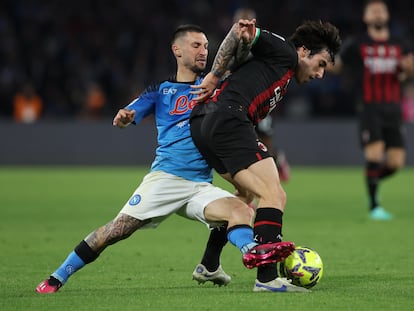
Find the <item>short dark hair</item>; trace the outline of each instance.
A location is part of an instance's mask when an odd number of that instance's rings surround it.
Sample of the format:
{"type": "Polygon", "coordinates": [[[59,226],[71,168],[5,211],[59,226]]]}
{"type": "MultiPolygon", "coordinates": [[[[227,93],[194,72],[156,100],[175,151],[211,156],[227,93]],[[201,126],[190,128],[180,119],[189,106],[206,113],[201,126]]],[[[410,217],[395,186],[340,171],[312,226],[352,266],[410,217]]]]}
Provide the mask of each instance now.
{"type": "Polygon", "coordinates": [[[387,7],[388,5],[386,0],[365,0],[365,1],[363,5],[363,9],[365,10],[367,6],[373,3],[382,3],[386,5],[387,7]]]}
{"type": "Polygon", "coordinates": [[[172,43],[174,43],[177,39],[178,38],[184,36],[186,33],[191,32],[202,33],[206,35],[204,31],[200,26],[193,24],[184,24],[177,27],[172,36],[171,44],[172,43]]]}
{"type": "Polygon", "coordinates": [[[332,63],[334,62],[335,56],[338,52],[340,48],[341,44],[341,40],[339,34],[339,30],[335,26],[328,22],[322,22],[321,20],[315,21],[311,21],[309,20],[298,26],[293,34],[290,38],[296,48],[303,46],[311,51],[311,55],[318,53],[326,48],[330,55],[332,63]]]}

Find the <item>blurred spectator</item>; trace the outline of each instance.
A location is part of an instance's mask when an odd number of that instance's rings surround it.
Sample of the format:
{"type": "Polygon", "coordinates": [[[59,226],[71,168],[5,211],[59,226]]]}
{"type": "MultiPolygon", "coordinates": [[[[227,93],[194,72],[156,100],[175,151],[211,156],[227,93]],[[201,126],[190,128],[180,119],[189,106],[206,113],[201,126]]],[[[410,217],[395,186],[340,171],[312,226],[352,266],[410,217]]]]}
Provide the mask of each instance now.
{"type": "MultiPolygon", "coordinates": [[[[255,11],[260,26],[277,31],[280,35],[289,35],[294,26],[309,18],[328,20],[338,26],[343,37],[361,30],[360,17],[357,13],[360,7],[360,0],[337,1],[319,0],[312,1],[290,0],[273,1],[233,0],[192,1],[188,0],[158,0],[139,2],[132,0],[104,1],[85,0],[59,1],[27,0],[1,0],[0,5],[0,111],[0,117],[13,117],[13,96],[24,81],[31,80],[43,101],[43,118],[72,118],[83,115],[83,90],[90,81],[96,81],[103,89],[107,100],[103,116],[112,117],[125,102],[144,85],[162,80],[174,69],[174,59],[166,55],[169,30],[182,23],[199,23],[209,35],[210,52],[213,56],[232,21],[232,17],[239,8],[248,7],[255,11]],[[275,12],[284,12],[275,18],[275,12]]],[[[355,113],[348,108],[345,92],[352,94],[352,90],[337,87],[322,90],[324,96],[318,96],[319,85],[309,85],[311,108],[308,117],[323,116],[343,116],[355,113]],[[320,102],[329,100],[327,104],[320,102]]],[[[390,3],[394,18],[390,26],[396,32],[412,32],[414,27],[407,1],[396,0],[390,3]]],[[[285,106],[289,105],[289,94],[285,99],[285,106]]],[[[284,107],[280,107],[278,115],[283,115],[284,107]]]]}
{"type": "Polygon", "coordinates": [[[14,115],[14,121],[21,123],[32,123],[36,121],[40,118],[42,111],[43,107],[43,103],[41,98],[36,93],[32,84],[27,82],[23,87],[21,91],[16,94],[13,101],[14,115]]]}
{"type": "Polygon", "coordinates": [[[104,93],[99,84],[95,83],[89,83],[85,95],[84,106],[81,113],[82,118],[93,119],[101,119],[104,115],[104,111],[106,103],[106,97],[104,93]]]}

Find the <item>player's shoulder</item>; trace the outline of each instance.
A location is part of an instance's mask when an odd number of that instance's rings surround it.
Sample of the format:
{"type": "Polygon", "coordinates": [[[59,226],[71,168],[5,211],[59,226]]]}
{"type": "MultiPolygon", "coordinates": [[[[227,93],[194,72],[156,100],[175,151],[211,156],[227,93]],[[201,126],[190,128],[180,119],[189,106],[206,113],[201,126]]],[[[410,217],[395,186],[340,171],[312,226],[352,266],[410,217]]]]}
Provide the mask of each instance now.
{"type": "Polygon", "coordinates": [[[286,42],[287,40],[284,36],[271,31],[263,28],[258,28],[259,33],[258,37],[267,37],[271,39],[273,39],[279,41],[286,42]]]}
{"type": "Polygon", "coordinates": [[[155,93],[159,91],[161,84],[165,81],[160,81],[156,82],[153,82],[148,85],[144,90],[142,94],[146,94],[155,93]]]}
{"type": "Polygon", "coordinates": [[[278,61],[282,58],[292,61],[296,62],[297,56],[296,48],[292,42],[287,38],[282,35],[275,33],[265,29],[261,29],[259,37],[256,42],[252,47],[252,54],[255,56],[259,56],[271,59],[273,58],[278,61]]]}
{"type": "Polygon", "coordinates": [[[166,79],[156,81],[149,84],[144,90],[142,94],[160,93],[164,88],[168,88],[168,87],[177,83],[175,76],[171,76],[166,79]]]}
{"type": "Polygon", "coordinates": [[[256,38],[252,47],[257,46],[263,49],[270,45],[274,48],[282,49],[285,47],[290,46],[290,41],[283,36],[265,29],[262,29],[258,28],[260,32],[260,35],[258,35],[257,40],[256,38]]]}

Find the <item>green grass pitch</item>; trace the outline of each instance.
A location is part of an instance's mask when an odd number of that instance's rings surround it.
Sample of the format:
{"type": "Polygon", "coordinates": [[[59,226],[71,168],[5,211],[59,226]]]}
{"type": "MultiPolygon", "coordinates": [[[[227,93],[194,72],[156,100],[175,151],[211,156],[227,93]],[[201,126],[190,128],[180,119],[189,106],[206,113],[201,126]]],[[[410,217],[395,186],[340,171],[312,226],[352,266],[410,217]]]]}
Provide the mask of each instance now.
{"type": "MultiPolygon", "coordinates": [[[[202,224],[184,219],[174,215],[155,230],[140,230],[128,239],[108,248],[94,263],[85,267],[71,278],[56,295],[38,295],[34,290],[35,286],[57,268],[73,248],[90,232],[113,218],[149,169],[137,167],[0,167],[0,310],[268,310],[414,310],[414,168],[406,168],[396,176],[384,182],[381,192],[382,204],[396,216],[392,222],[372,222],[367,219],[367,201],[363,183],[362,168],[315,168],[293,167],[291,180],[283,186],[289,195],[284,220],[284,239],[316,249],[324,261],[324,277],[311,293],[252,293],[255,271],[244,268],[239,251],[229,243],[225,248],[222,257],[223,269],[232,276],[232,283],[226,287],[215,287],[211,284],[199,285],[191,279],[191,273],[201,257],[209,233],[202,224]]],[[[215,183],[231,190],[219,177],[215,183]]]]}

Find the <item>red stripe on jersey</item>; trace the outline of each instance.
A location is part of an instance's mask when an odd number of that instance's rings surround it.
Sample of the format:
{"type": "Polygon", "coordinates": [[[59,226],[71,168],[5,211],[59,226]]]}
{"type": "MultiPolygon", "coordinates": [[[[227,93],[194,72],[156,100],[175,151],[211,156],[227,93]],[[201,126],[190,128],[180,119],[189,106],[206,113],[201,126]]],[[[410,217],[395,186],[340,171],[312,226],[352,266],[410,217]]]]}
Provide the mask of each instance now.
{"type": "Polygon", "coordinates": [[[211,97],[211,99],[213,102],[217,102],[217,99],[220,94],[224,89],[227,86],[228,82],[229,81],[225,81],[220,87],[220,88],[215,90],[211,97]]]}
{"type": "Polygon", "coordinates": [[[256,153],[256,156],[259,161],[263,159],[260,153],[256,153]]]}
{"type": "Polygon", "coordinates": [[[266,112],[264,108],[259,106],[272,98],[275,98],[275,104],[282,99],[287,90],[287,85],[290,79],[294,74],[294,70],[288,70],[280,79],[276,81],[268,88],[262,92],[257,95],[252,101],[249,106],[249,110],[248,111],[249,115],[254,122],[257,123],[257,112],[261,109],[261,113],[269,113],[269,107],[266,112]],[[276,90],[280,87],[280,93],[276,95],[276,90]]]}
{"type": "Polygon", "coordinates": [[[400,83],[397,77],[394,77],[393,82],[393,101],[396,103],[400,103],[401,99],[401,94],[400,83]]]}
{"type": "MultiPolygon", "coordinates": [[[[363,83],[363,92],[364,102],[369,103],[372,101],[371,77],[371,76],[369,67],[365,64],[364,63],[363,83]]],[[[362,44],[360,50],[361,56],[363,61],[365,61],[367,57],[368,53],[368,48],[369,48],[366,44],[362,44]]]]}
{"type": "Polygon", "coordinates": [[[398,78],[399,70],[397,64],[401,56],[401,46],[387,43],[377,43],[372,45],[365,44],[361,44],[360,48],[360,52],[363,62],[364,67],[363,78],[363,96],[365,104],[376,103],[399,103],[401,99],[401,87],[398,78]]]}
{"type": "Polygon", "coordinates": [[[254,227],[256,227],[264,225],[271,225],[275,226],[282,227],[282,224],[281,224],[277,222],[269,221],[263,220],[265,221],[261,221],[254,223],[254,227]]]}
{"type": "MultiPolygon", "coordinates": [[[[373,73],[374,82],[374,86],[373,88],[374,92],[374,96],[375,100],[377,103],[381,101],[382,101],[382,74],[380,73],[373,73]]],[[[382,50],[383,46],[379,47],[378,44],[376,44],[372,47],[374,47],[374,57],[379,58],[380,56],[380,47],[382,50]]]]}

